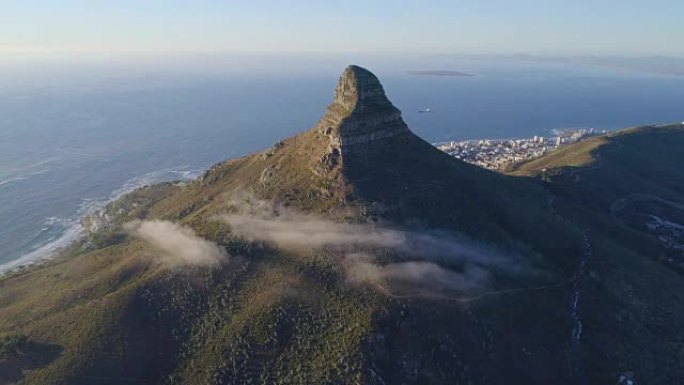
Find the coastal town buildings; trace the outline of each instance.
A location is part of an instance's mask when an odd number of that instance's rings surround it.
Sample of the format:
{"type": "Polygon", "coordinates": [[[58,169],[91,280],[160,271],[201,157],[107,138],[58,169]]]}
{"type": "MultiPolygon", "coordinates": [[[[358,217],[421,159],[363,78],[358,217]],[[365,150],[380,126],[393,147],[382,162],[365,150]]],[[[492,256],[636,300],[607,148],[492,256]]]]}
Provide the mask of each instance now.
{"type": "Polygon", "coordinates": [[[488,139],[442,142],[434,144],[437,148],[463,161],[489,169],[499,171],[505,170],[513,164],[538,157],[556,148],[579,141],[595,134],[595,129],[579,129],[575,130],[565,130],[552,137],[535,136],[531,138],[517,139],[488,139]]]}

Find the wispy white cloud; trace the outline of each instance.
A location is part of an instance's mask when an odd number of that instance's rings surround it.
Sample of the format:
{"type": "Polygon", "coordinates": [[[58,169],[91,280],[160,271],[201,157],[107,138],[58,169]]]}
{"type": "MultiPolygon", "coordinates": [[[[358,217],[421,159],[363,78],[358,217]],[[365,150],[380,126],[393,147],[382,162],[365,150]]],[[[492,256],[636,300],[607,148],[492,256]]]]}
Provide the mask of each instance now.
{"type": "Polygon", "coordinates": [[[433,231],[410,231],[379,224],[353,224],[341,223],[289,210],[259,200],[243,200],[231,205],[238,213],[219,216],[220,220],[230,225],[233,234],[251,241],[264,241],[284,249],[306,249],[325,248],[339,253],[343,270],[351,282],[381,283],[386,282],[453,290],[474,290],[486,286],[494,269],[506,269],[513,273],[522,273],[526,269],[518,257],[443,232],[433,231]],[[389,264],[377,256],[389,252],[397,255],[389,264]]]}
{"type": "Polygon", "coordinates": [[[407,285],[415,288],[456,290],[461,291],[470,291],[481,289],[487,285],[491,275],[486,269],[470,264],[464,266],[463,270],[459,271],[450,270],[433,262],[421,261],[398,262],[385,264],[374,263],[374,256],[364,253],[355,253],[344,256],[343,263],[345,274],[350,281],[360,283],[389,283],[395,285],[407,285]]]}
{"type": "Polygon", "coordinates": [[[155,220],[149,221],[136,220],[125,224],[124,228],[131,234],[147,242],[156,249],[160,260],[171,265],[217,266],[220,262],[228,259],[227,253],[214,243],[199,237],[189,228],[172,222],[155,220]]]}

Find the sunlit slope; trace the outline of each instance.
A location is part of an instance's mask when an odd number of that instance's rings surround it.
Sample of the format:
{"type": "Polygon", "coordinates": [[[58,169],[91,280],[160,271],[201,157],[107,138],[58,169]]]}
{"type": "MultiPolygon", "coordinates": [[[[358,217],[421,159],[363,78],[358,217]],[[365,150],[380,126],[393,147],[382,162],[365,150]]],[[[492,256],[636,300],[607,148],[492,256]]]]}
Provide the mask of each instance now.
{"type": "MultiPolygon", "coordinates": [[[[5,378],[36,384],[142,384],[347,383],[461,383],[492,384],[507,383],[512,376],[525,383],[572,382],[564,357],[570,327],[566,299],[576,255],[581,248],[581,234],[555,215],[547,205],[549,195],[537,181],[501,175],[471,166],[443,154],[413,134],[386,97],[376,77],[354,65],[346,70],[337,86],[336,97],[321,121],[312,129],[255,154],[216,165],[194,182],[145,187],[109,205],[100,229],[54,261],[0,281],[0,335],[27,337],[28,342],[11,347],[1,361],[13,373],[5,378]],[[220,218],[249,203],[258,206],[264,202],[337,226],[359,226],[371,232],[378,227],[415,234],[418,240],[458,239],[476,249],[495,250],[506,258],[489,271],[485,285],[471,290],[425,290],[432,282],[425,280],[421,289],[393,290],[392,282],[354,283],[344,268],[349,259],[340,246],[292,248],[240,236],[220,218]],[[197,237],[217,245],[230,257],[213,267],[164,264],[162,252],[123,226],[134,220],[162,220],[188,229],[197,237]],[[26,362],[20,353],[31,350],[41,360],[26,362]],[[515,256],[516,265],[505,261],[515,256]]],[[[401,263],[429,252],[419,247],[396,249],[373,245],[362,251],[375,253],[381,264],[401,263]]],[[[436,259],[428,266],[441,274],[462,274],[462,262],[436,259]]]]}
{"type": "MultiPolygon", "coordinates": [[[[48,265],[2,281],[0,331],[2,335],[26,335],[35,346],[32,351],[43,356],[38,364],[26,365],[17,361],[5,361],[27,370],[25,382],[39,384],[119,384],[125,381],[184,384],[265,382],[300,383],[346,383],[353,382],[378,383],[376,376],[388,382],[437,383],[468,381],[479,383],[503,383],[509,372],[534,383],[554,378],[563,370],[562,345],[566,339],[565,284],[568,274],[551,262],[539,261],[539,266],[550,267],[548,275],[527,281],[495,281],[488,290],[493,293],[481,298],[452,293],[438,299],[420,295],[396,299],[372,286],[349,284],[343,275],[336,252],[323,250],[295,252],[274,249],[259,242],[249,242],[233,235],[230,228],[212,218],[233,204],[225,195],[238,185],[238,195],[244,192],[244,178],[255,159],[246,158],[214,168],[205,178],[187,185],[168,185],[141,189],[110,206],[112,226],[48,265]],[[154,249],[124,232],[119,225],[135,218],[158,218],[186,224],[197,234],[225,248],[232,258],[218,268],[210,269],[189,266],[171,269],[156,262],[154,249]],[[529,352],[544,360],[531,360],[529,352]],[[548,290],[525,289],[550,286],[548,290]],[[238,167],[224,174],[223,168],[238,167]],[[233,181],[232,172],[242,176],[233,181]],[[215,172],[222,176],[212,179],[215,172]]],[[[362,207],[373,207],[359,200],[346,211],[353,222],[368,220],[362,207]]],[[[313,200],[301,204],[328,205],[313,200]]]]}
{"type": "MultiPolygon", "coordinates": [[[[609,136],[572,147],[561,157],[555,153],[522,167],[519,171],[535,177],[503,175],[471,166],[438,151],[408,130],[372,73],[353,65],[343,73],[333,102],[316,127],[278,143],[265,151],[218,164],[194,182],[144,187],[109,205],[98,230],[51,262],[0,280],[0,337],[9,336],[0,352],[0,383],[61,384],[242,384],[246,383],[487,384],[574,384],[585,374],[593,383],[614,382],[621,371],[633,371],[654,384],[670,384],[678,375],[681,344],[682,282],[672,263],[653,255],[675,256],[655,235],[641,231],[639,221],[650,216],[632,206],[647,194],[659,196],[647,204],[648,211],[676,223],[678,217],[665,217],[681,199],[681,172],[676,166],[677,154],[669,154],[682,139],[678,129],[609,136]],[[463,245],[506,257],[489,270],[487,283],[475,289],[425,290],[432,285],[399,289],[389,280],[354,282],[346,271],[350,250],[339,244],[289,247],[253,234],[246,236],[221,218],[235,213],[260,218],[262,205],[280,207],[279,215],[294,211],[294,218],[314,219],[323,227],[414,234],[422,242],[409,250],[374,244],[350,251],[376,254],[378,265],[419,260],[434,239],[459,247],[463,245]],[[177,250],[162,249],[132,232],[127,224],[137,220],[170,223],[223,250],[226,256],[218,265],[168,264],[163,255],[177,250]],[[571,345],[574,324],[569,309],[577,265],[584,250],[584,235],[591,247],[589,278],[581,281],[580,314],[584,326],[579,353],[587,373],[578,372],[567,363],[577,359],[571,345]],[[624,164],[626,155],[645,168],[640,172],[624,164]],[[662,362],[673,370],[657,370],[662,362]]],[[[463,264],[445,257],[430,260],[444,272],[465,273],[463,264]]],[[[296,220],[285,224],[296,230],[296,220]]]]}

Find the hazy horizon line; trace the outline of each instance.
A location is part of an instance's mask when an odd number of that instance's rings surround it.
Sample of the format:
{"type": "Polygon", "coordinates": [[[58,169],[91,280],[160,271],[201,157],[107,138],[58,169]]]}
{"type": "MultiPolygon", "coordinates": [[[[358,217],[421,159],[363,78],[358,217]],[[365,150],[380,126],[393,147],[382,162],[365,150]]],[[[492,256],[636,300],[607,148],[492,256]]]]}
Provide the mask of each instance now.
{"type": "Polygon", "coordinates": [[[398,51],[358,50],[322,51],[290,50],[274,51],[252,50],[137,50],[71,50],[49,49],[42,50],[36,49],[7,50],[0,46],[0,55],[15,56],[38,56],[42,55],[67,56],[185,56],[193,55],[240,56],[326,56],[369,55],[378,57],[385,56],[408,56],[425,55],[433,57],[474,58],[593,58],[628,59],[649,59],[653,58],[684,59],[684,52],[678,53],[665,53],[661,52],[645,53],[628,53],[565,52],[499,51],[441,52],[419,51],[414,52],[398,51]]]}

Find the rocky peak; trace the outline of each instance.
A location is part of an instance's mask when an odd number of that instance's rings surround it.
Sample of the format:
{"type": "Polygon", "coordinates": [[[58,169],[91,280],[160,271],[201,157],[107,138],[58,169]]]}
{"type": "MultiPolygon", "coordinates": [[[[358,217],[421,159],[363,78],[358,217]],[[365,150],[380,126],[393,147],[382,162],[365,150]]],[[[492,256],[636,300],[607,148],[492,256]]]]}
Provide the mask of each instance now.
{"type": "Polygon", "coordinates": [[[377,77],[369,71],[359,66],[351,65],[345,69],[335,89],[335,98],[318,124],[316,129],[328,137],[330,141],[328,151],[323,160],[331,166],[337,165],[339,156],[344,156],[372,151],[372,145],[409,132],[408,128],[402,119],[400,110],[393,106],[387,97],[381,84],[377,77]]]}
{"type": "Polygon", "coordinates": [[[359,66],[352,65],[346,68],[340,78],[335,90],[335,98],[331,107],[336,107],[343,111],[350,113],[361,113],[366,112],[372,109],[389,109],[394,108],[386,96],[384,90],[377,77],[369,71],[359,66]]]}

